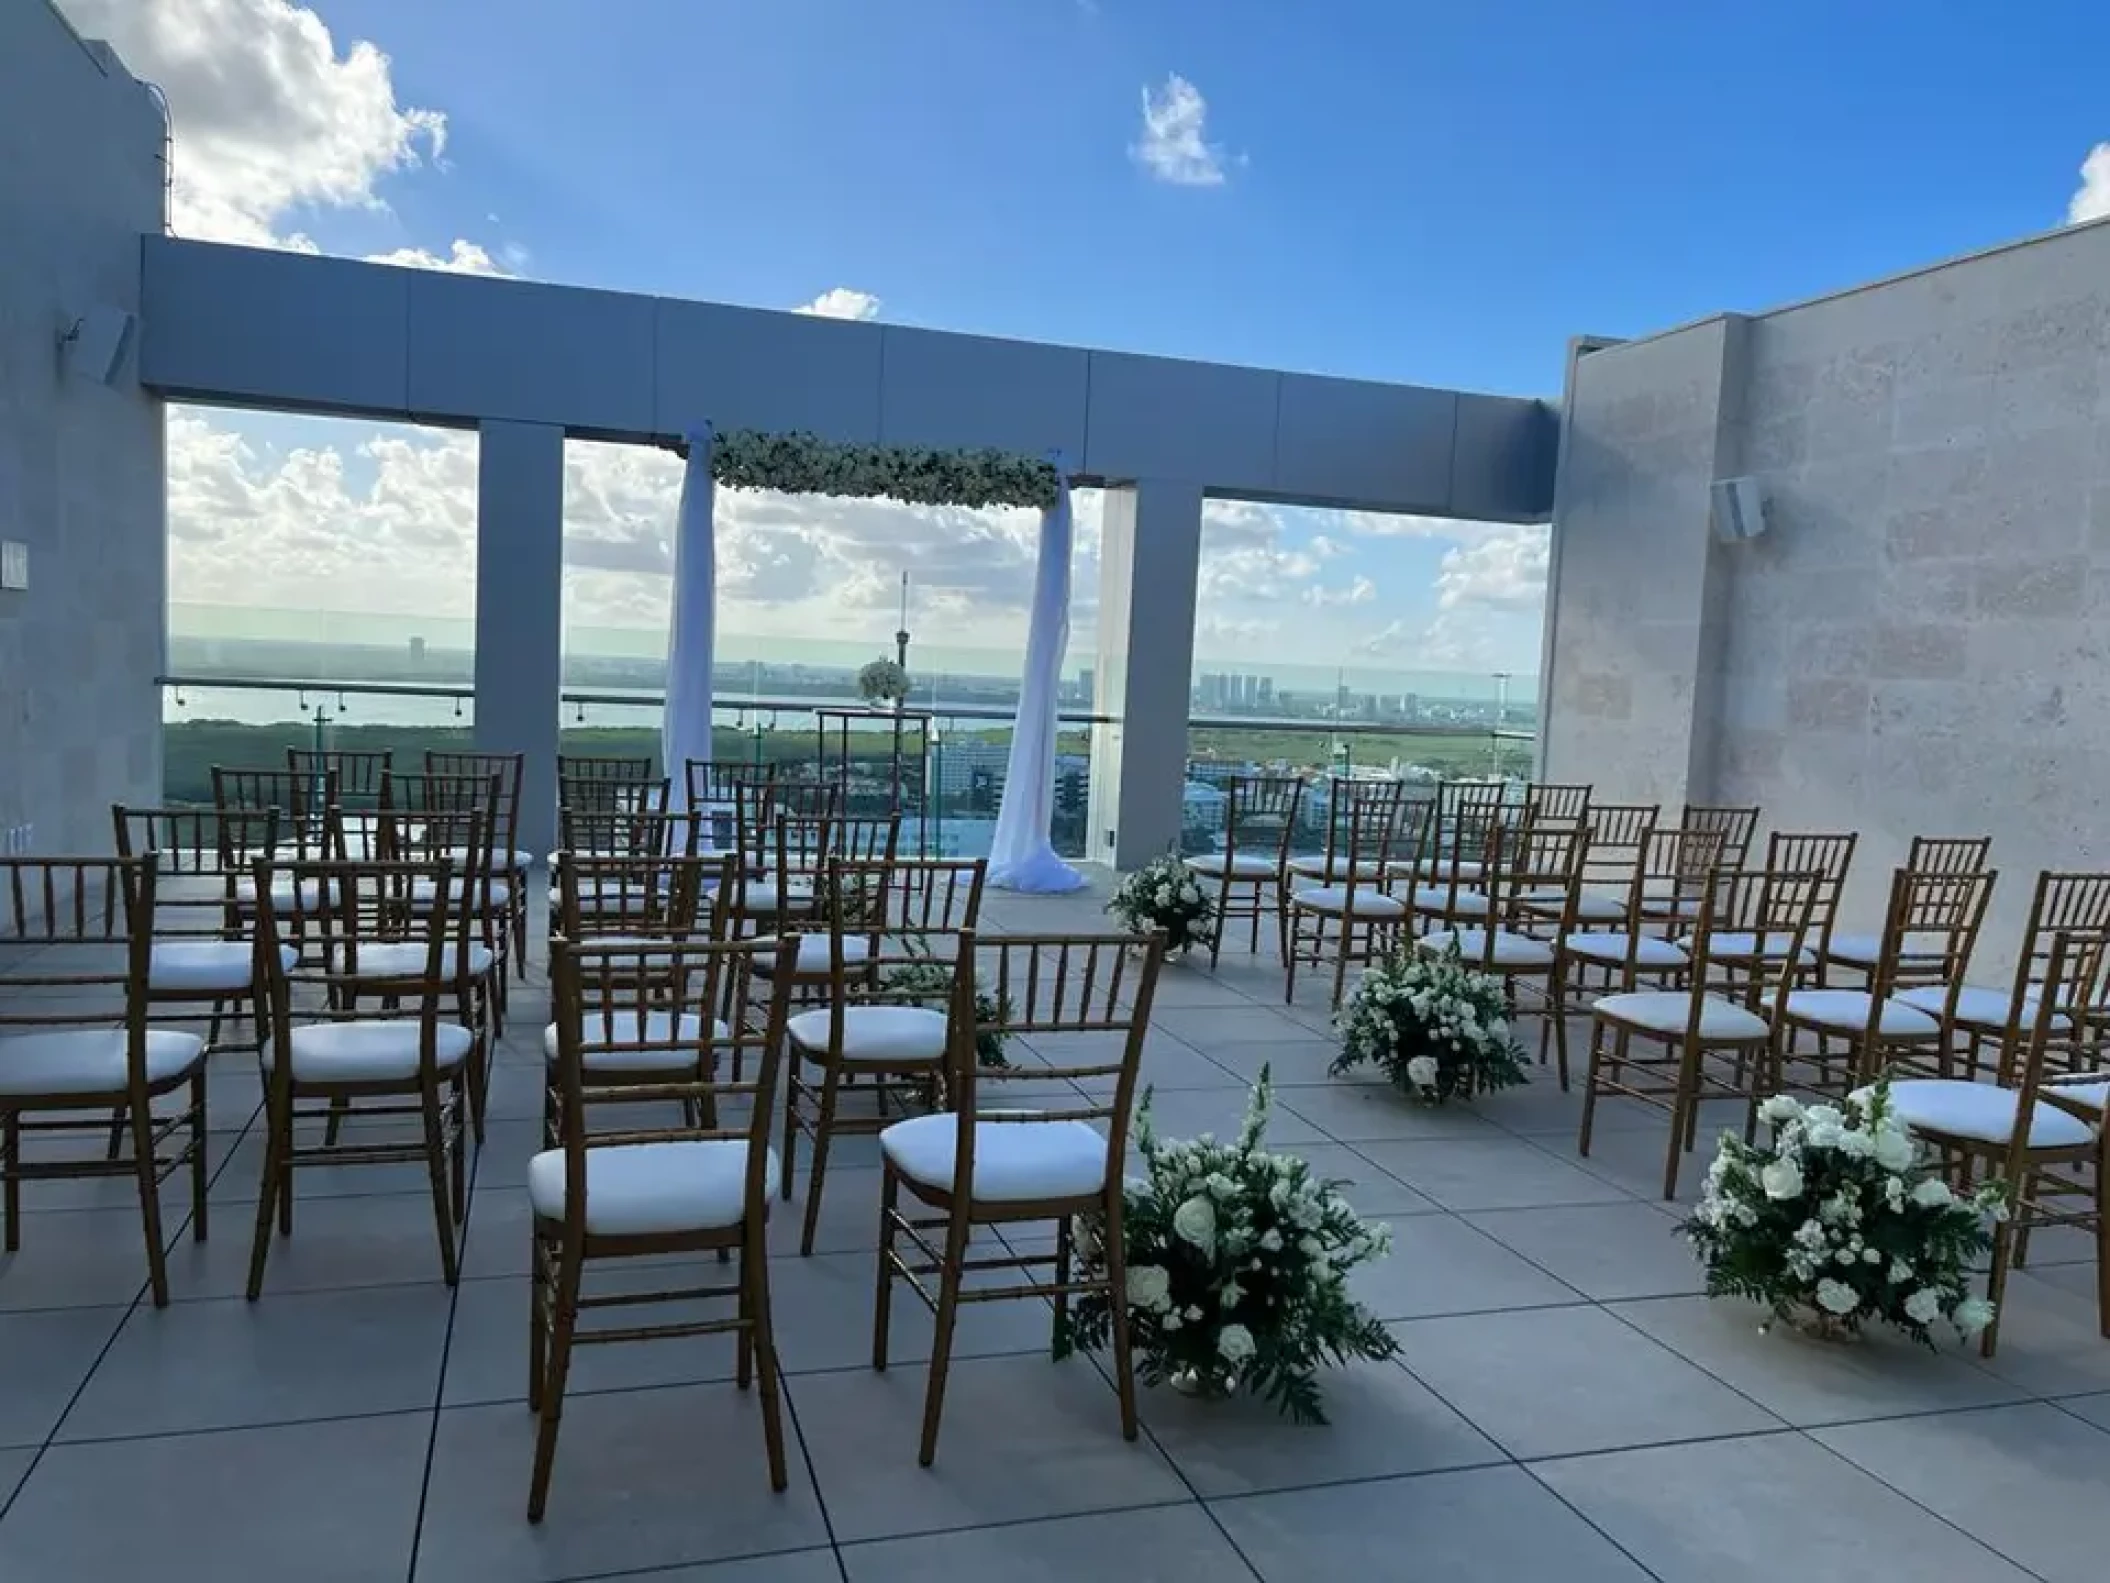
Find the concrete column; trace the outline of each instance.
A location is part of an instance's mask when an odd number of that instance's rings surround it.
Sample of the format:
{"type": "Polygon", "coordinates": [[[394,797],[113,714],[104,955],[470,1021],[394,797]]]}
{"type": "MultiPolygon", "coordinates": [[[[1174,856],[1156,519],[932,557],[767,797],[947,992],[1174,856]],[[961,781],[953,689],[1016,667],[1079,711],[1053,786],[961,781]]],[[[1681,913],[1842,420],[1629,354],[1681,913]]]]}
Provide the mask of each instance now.
{"type": "Polygon", "coordinates": [[[555,767],[560,717],[564,471],[564,431],[556,425],[488,420],[480,425],[478,524],[475,737],[480,750],[526,753],[518,838],[524,848],[539,854],[549,850],[555,841],[555,767]]]}
{"type": "Polygon", "coordinates": [[[1104,490],[1098,635],[1096,711],[1113,719],[1093,729],[1087,858],[1127,871],[1174,845],[1180,833],[1185,782],[1202,502],[1199,484],[1144,480],[1104,490]]]}

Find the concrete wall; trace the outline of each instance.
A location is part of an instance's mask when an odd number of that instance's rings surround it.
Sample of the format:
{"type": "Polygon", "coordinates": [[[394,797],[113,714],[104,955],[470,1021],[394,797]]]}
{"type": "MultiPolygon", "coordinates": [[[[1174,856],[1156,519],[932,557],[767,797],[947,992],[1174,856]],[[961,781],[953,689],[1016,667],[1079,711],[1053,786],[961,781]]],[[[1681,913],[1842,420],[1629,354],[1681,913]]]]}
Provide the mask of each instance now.
{"type": "Polygon", "coordinates": [[[0,830],[31,823],[37,852],[108,852],[110,801],[158,802],[160,783],[160,673],[165,631],[166,546],[163,412],[139,385],[131,353],[109,387],[69,373],[58,344],[63,331],[93,307],[140,310],[140,234],[162,230],[162,120],[149,94],[106,55],[84,45],[44,0],[0,4],[0,181],[0,539],[28,542],[31,584],[27,592],[0,592],[0,830]]]}
{"type": "Polygon", "coordinates": [[[1988,950],[2010,951],[2039,868],[2097,868],[2110,859],[2104,788],[2110,778],[2110,384],[2110,225],[2062,232],[1749,321],[1741,346],[1712,323],[1590,354],[1577,362],[1556,504],[1549,775],[1596,781],[1604,795],[1679,796],[1711,800],[1760,803],[1773,827],[1860,829],[1864,838],[1848,910],[1877,922],[1887,876],[1914,834],[1992,834],[2000,879],[1988,950]],[[1747,545],[1710,544],[1705,480],[1745,472],[1761,479],[1770,530],[1747,545]],[[1662,610],[1698,632],[1694,644],[1662,635],[1662,610]]]}

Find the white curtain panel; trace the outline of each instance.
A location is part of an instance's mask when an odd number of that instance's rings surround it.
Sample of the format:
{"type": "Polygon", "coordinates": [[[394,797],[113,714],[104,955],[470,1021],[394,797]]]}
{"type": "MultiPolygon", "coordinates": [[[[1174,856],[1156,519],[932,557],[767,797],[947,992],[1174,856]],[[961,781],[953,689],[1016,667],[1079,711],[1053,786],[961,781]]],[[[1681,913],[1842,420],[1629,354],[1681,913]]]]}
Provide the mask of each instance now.
{"type": "Polygon", "coordinates": [[[1058,685],[1068,634],[1073,530],[1069,484],[1062,478],[1056,503],[1043,513],[1033,601],[1020,699],[990,858],[988,881],[999,888],[1027,893],[1060,893],[1082,888],[1086,879],[1054,853],[1050,836],[1053,808],[1058,685]]]}
{"type": "Polygon", "coordinates": [[[674,535],[673,601],[670,622],[662,738],[663,763],[671,780],[670,806],[687,811],[686,760],[712,757],[713,668],[715,611],[714,481],[712,474],[713,434],[707,426],[692,433],[674,535]]]}

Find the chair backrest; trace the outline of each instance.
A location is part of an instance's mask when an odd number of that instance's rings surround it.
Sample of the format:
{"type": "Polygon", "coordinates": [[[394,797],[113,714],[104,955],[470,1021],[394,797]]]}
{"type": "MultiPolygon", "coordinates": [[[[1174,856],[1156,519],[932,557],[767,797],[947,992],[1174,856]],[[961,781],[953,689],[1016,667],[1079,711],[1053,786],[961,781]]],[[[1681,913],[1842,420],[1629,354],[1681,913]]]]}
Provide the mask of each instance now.
{"type": "MultiPolygon", "coordinates": [[[[1625,897],[1637,872],[1645,867],[1660,814],[1659,805],[1593,804],[1583,822],[1589,827],[1590,837],[1583,861],[1581,881],[1586,888],[1625,897]]],[[[1537,828],[1542,822],[1533,817],[1530,822],[1537,828]]]]}
{"type": "Polygon", "coordinates": [[[567,857],[557,875],[555,932],[575,943],[608,936],[684,939],[715,935],[719,905],[734,883],[734,860],[729,856],[584,855],[567,857]]]}
{"type": "Polygon", "coordinates": [[[672,1141],[733,1141],[747,1146],[743,1199],[746,1224],[758,1225],[766,1211],[770,1138],[798,945],[786,937],[751,937],[722,941],[610,942],[555,940],[551,948],[557,1056],[551,1075],[557,1147],[564,1150],[568,1217],[565,1235],[574,1257],[583,1239],[588,1200],[588,1157],[592,1152],[672,1141]],[[628,1103],[636,1088],[606,1089],[588,1080],[599,1055],[619,1056],[631,1068],[646,1054],[684,1056],[650,1092],[701,1118],[699,1126],[592,1130],[589,1115],[604,1101],[628,1103]],[[662,987],[649,1001],[624,993],[642,968],[662,987]]]}
{"type": "MultiPolygon", "coordinates": [[[[157,892],[158,853],[148,851],[137,856],[109,858],[0,857],[0,1035],[38,1030],[120,1026],[125,1030],[129,1084],[136,1102],[144,1104],[152,931],[157,892]]],[[[7,1059],[4,1043],[0,1045],[0,1063],[7,1059]]]]}
{"type": "MultiPolygon", "coordinates": [[[[1721,962],[1713,953],[1717,936],[1739,936],[1737,957],[1751,939],[1756,941],[1762,964],[1769,957],[1781,963],[1780,969],[1762,970],[1751,977],[1749,997],[1755,1007],[1777,1017],[1799,977],[1786,966],[1803,960],[1815,935],[1817,911],[1827,882],[1824,873],[1717,868],[1708,875],[1700,896],[1700,907],[1685,943],[1692,967],[1688,975],[1692,1006],[1688,1034],[1697,1035],[1706,1000],[1729,966],[1748,967],[1748,963],[1721,962]]],[[[1621,987],[1633,989],[1631,979],[1621,987]]]]}
{"type": "Polygon", "coordinates": [[[572,856],[659,856],[687,850],[687,837],[695,825],[683,820],[677,833],[678,816],[669,814],[663,805],[638,811],[563,805],[559,809],[559,849],[568,859],[572,856]]]}
{"type": "Polygon", "coordinates": [[[1946,984],[1951,986],[1950,1007],[1962,989],[1997,876],[1994,871],[1981,868],[1962,870],[1916,868],[1909,865],[1894,871],[1879,955],[1870,989],[1878,1001],[1916,984],[1946,984]]]}
{"type": "Polygon", "coordinates": [[[1452,781],[1438,783],[1433,799],[1433,810],[1424,828],[1416,872],[1440,883],[1447,877],[1456,880],[1461,865],[1477,865],[1481,859],[1481,847],[1491,826],[1505,817],[1506,787],[1500,782],[1452,781]]]}
{"type": "Polygon", "coordinates": [[[390,773],[384,774],[380,792],[380,813],[373,856],[386,860],[458,861],[470,865],[464,899],[476,905],[489,904],[491,853],[497,835],[503,786],[499,775],[471,776],[390,773]]]}
{"type": "Polygon", "coordinates": [[[252,878],[255,860],[277,856],[280,814],[277,808],[216,810],[192,807],[138,808],[115,804],[112,810],[115,851],[121,859],[152,852],[157,858],[156,904],[151,923],[152,932],[159,938],[230,939],[243,936],[239,888],[252,878]]]}
{"type": "MultiPolygon", "coordinates": [[[[2001,1086],[2018,1089],[2017,1115],[2034,1117],[2039,1094],[2057,1095],[2057,1080],[2075,1076],[2104,1078],[2100,1039],[2086,1021],[2062,1008],[2103,1004],[2110,996],[2110,929],[2081,925],[2046,930],[2039,997],[2014,1010],[1999,1042],[1996,1077],[2001,1086]]],[[[2026,1181],[2022,1162],[2031,1129],[2017,1128],[2011,1144],[2007,1169],[1999,1174],[2022,1190],[2036,1192],[2026,1181]]],[[[2099,1136],[2105,1119],[2099,1106],[2084,1112],[2099,1136]]]]}
{"type": "Polygon", "coordinates": [[[1722,837],[1721,867],[1731,870],[1741,870],[1749,864],[1751,843],[1754,837],[1761,810],[1758,806],[1730,806],[1686,804],[1680,815],[1679,829],[1716,832],[1722,837]]]}
{"type": "Polygon", "coordinates": [[[307,777],[312,785],[319,785],[325,777],[335,776],[336,796],[332,800],[341,806],[377,807],[383,780],[392,767],[393,753],[389,750],[321,750],[287,748],[287,769],[297,775],[307,777]]]}
{"type": "Polygon", "coordinates": [[[729,812],[736,799],[736,789],[742,785],[768,786],[777,780],[778,768],[775,762],[758,763],[751,760],[715,760],[690,758],[684,762],[684,784],[690,808],[718,804],[726,805],[729,812]]]}
{"type": "Polygon", "coordinates": [[[1374,887],[1392,857],[1406,791],[1405,782],[1392,778],[1356,778],[1335,776],[1328,782],[1323,884],[1337,886],[1356,880],[1366,887],[1374,887]]]}
{"type": "Polygon", "coordinates": [[[1822,954],[1829,946],[1839,904],[1858,839],[1857,833],[1816,833],[1773,831],[1768,841],[1765,869],[1778,873],[1811,874],[1821,876],[1808,939],[1811,949],[1822,954]]]}
{"type": "Polygon", "coordinates": [[[1230,863],[1240,852],[1267,851],[1274,856],[1278,874],[1284,870],[1289,859],[1306,785],[1301,776],[1235,775],[1227,780],[1223,845],[1227,873],[1231,871],[1230,863]]]}
{"type": "Polygon", "coordinates": [[[880,815],[846,815],[834,819],[831,834],[831,857],[863,862],[891,860],[898,853],[901,816],[895,813],[880,815]]]}
{"type": "Polygon", "coordinates": [[[288,769],[213,765],[211,772],[215,808],[223,812],[277,809],[281,815],[279,836],[293,857],[321,859],[330,857],[328,817],[339,804],[339,781],[335,770],[326,770],[318,777],[288,769]]]}
{"type": "Polygon", "coordinates": [[[859,1002],[921,1004],[949,1014],[960,939],[977,928],[986,875],[985,859],[919,859],[858,860],[839,858],[830,863],[823,892],[830,942],[828,1003],[831,1017],[831,1046],[841,1049],[846,1008],[859,1002]]]}
{"type": "Polygon", "coordinates": [[[668,803],[668,777],[655,774],[651,757],[600,757],[558,754],[557,760],[558,807],[584,812],[623,812],[664,810],[668,803]]]}
{"type": "Polygon", "coordinates": [[[1988,866],[1991,837],[1938,837],[1914,836],[1904,867],[1917,871],[1936,874],[1972,874],[1984,870],[1988,866]]]}
{"type": "Polygon", "coordinates": [[[1542,828],[1564,823],[1595,822],[1591,801],[1593,790],[1592,785],[1531,782],[1525,786],[1523,807],[1531,821],[1542,828]]]}
{"type": "Polygon", "coordinates": [[[1687,920],[1695,917],[1710,876],[1717,870],[1730,867],[1725,834],[1722,829],[1682,826],[1652,831],[1630,881],[1627,915],[1628,934],[1637,937],[1646,923],[1651,903],[1668,904],[1669,917],[1687,920]]]}
{"type": "MultiPolygon", "coordinates": [[[[2046,870],[2038,878],[2016,968],[2014,1002],[2039,998],[2038,988],[2049,974],[2050,956],[2059,934],[2110,930],[2110,873],[2059,872],[2046,870]]],[[[2084,1017],[2100,1021],[2110,1006],[2110,994],[2096,1000],[2078,1002],[2084,1017]]]]}
{"type": "Polygon", "coordinates": [[[1502,929],[1519,929],[1532,922],[1545,923],[1524,907],[1527,898],[1561,897],[1561,913],[1553,927],[1555,940],[1573,931],[1586,860],[1592,847],[1593,827],[1560,821],[1544,826],[1528,816],[1515,822],[1491,821],[1483,857],[1483,886],[1491,904],[1490,926],[1481,931],[1482,967],[1493,972],[1498,952],[1497,932],[1502,929]]]}
{"type": "Polygon", "coordinates": [[[1104,1123],[1108,1140],[1107,1173],[1101,1191],[1118,1191],[1150,1010],[1164,951],[1164,935],[1009,935],[984,938],[971,931],[961,935],[954,976],[948,1066],[957,1119],[955,1182],[972,1182],[976,1124],[1069,1120],[1104,1123]],[[1048,1064],[1020,1062],[1006,1067],[983,1067],[979,1061],[978,1042],[990,1033],[1024,1035],[1048,1064]],[[1097,1099],[1076,1084],[1102,1085],[1112,1078],[1112,1095],[1097,1099]],[[1082,1036],[1076,1061],[1064,1060],[1069,1036],[1082,1036]],[[1103,1052],[1110,1035],[1119,1042],[1119,1055],[1109,1060],[1103,1052]],[[995,1011],[986,1019],[978,1008],[978,1001],[995,1011]]]}
{"type": "Polygon", "coordinates": [[[518,846],[518,827],[526,753],[476,752],[442,752],[427,750],[424,755],[424,769],[428,775],[460,777],[499,777],[499,792],[492,841],[494,852],[511,854],[518,846]]]}

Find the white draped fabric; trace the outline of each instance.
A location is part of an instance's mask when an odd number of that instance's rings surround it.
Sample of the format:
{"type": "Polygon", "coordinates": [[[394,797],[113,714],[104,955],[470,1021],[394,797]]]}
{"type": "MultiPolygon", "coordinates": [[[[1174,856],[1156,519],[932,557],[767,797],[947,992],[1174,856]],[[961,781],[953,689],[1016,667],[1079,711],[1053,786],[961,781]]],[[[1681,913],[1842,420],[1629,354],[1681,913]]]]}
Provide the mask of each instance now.
{"type": "Polygon", "coordinates": [[[712,757],[712,675],[715,625],[713,432],[707,425],[691,434],[674,538],[673,598],[670,622],[662,738],[662,759],[671,782],[670,806],[687,811],[686,761],[712,757]]]}
{"type": "Polygon", "coordinates": [[[1086,879],[1054,853],[1051,841],[1059,676],[1068,636],[1073,528],[1069,484],[1062,478],[1056,503],[1043,513],[1033,601],[1019,705],[991,851],[988,878],[998,888],[1031,893],[1058,893],[1082,888],[1086,879]]]}

